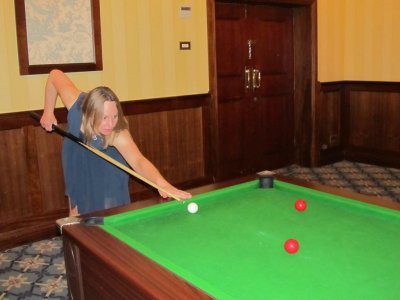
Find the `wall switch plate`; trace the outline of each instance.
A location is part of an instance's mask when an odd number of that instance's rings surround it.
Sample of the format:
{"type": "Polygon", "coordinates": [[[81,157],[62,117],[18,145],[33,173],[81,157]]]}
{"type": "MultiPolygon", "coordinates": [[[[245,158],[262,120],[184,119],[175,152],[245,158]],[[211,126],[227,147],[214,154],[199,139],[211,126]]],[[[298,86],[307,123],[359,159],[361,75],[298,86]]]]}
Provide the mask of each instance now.
{"type": "Polygon", "coordinates": [[[180,17],[183,18],[190,18],[192,15],[192,7],[188,5],[183,5],[185,6],[180,6],[180,17]]]}
{"type": "Polygon", "coordinates": [[[189,41],[181,41],[179,45],[180,46],[180,50],[190,50],[191,48],[191,42],[189,41]]]}

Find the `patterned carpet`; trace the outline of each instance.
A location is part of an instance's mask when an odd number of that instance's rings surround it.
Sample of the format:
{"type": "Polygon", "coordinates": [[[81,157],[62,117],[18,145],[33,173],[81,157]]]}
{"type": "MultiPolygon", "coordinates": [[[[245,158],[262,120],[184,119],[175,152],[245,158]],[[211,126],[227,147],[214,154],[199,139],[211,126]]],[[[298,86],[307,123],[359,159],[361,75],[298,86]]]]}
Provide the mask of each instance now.
{"type": "MultiPolygon", "coordinates": [[[[0,300],[29,299],[69,299],[68,294],[63,255],[62,242],[60,236],[52,239],[42,241],[0,252],[0,300]]],[[[367,164],[342,161],[334,164],[316,168],[306,168],[294,165],[274,171],[278,173],[340,188],[345,188],[365,194],[388,198],[393,201],[400,202],[400,169],[379,167],[367,164]]]]}
{"type": "Polygon", "coordinates": [[[292,165],[286,168],[275,170],[275,172],[289,176],[303,179],[305,180],[339,188],[343,188],[352,190],[362,194],[388,198],[396,202],[400,202],[400,169],[388,168],[361,163],[345,161],[341,161],[330,165],[314,168],[308,168],[292,165]]]}
{"type": "Polygon", "coordinates": [[[10,249],[0,253],[0,300],[29,299],[35,300],[44,299],[68,299],[67,283],[65,277],[65,269],[62,242],[60,236],[52,239],[42,241],[10,249]]]}

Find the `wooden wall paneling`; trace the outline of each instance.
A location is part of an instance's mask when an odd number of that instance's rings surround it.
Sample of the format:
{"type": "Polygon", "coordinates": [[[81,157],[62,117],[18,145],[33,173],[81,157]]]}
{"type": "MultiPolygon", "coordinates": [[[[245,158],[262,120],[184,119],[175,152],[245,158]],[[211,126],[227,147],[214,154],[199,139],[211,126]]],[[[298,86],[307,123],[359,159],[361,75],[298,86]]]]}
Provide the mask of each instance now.
{"type": "MultiPolygon", "coordinates": [[[[29,112],[17,112],[0,115],[0,171],[3,175],[0,179],[0,249],[6,249],[26,243],[56,235],[55,221],[68,215],[68,204],[64,192],[64,185],[61,158],[62,137],[55,133],[47,133],[30,117],[29,112]]],[[[182,188],[189,188],[211,182],[210,164],[205,158],[211,156],[209,142],[211,128],[208,123],[210,119],[208,106],[210,102],[209,94],[197,95],[138,101],[123,102],[122,106],[130,123],[132,133],[142,150],[155,164],[171,183],[182,188]]],[[[130,189],[134,200],[140,200],[146,197],[154,197],[155,192],[144,186],[137,184],[132,179],[130,189]]],[[[65,127],[67,112],[63,107],[55,111],[60,127],[65,127]]]]}
{"type": "Polygon", "coordinates": [[[22,179],[23,183],[28,187],[28,194],[26,199],[30,207],[30,215],[41,215],[43,211],[43,201],[41,196],[42,190],[41,192],[40,176],[38,176],[39,172],[38,156],[35,131],[33,126],[28,126],[23,128],[24,136],[24,146],[23,151],[26,156],[27,170],[24,174],[19,174],[23,176],[17,179],[22,179]]]}
{"type": "Polygon", "coordinates": [[[209,93],[206,99],[205,105],[202,106],[202,121],[203,145],[204,151],[203,155],[205,172],[205,178],[206,180],[202,183],[196,185],[203,185],[204,183],[208,183],[215,182],[214,174],[215,162],[215,146],[213,142],[215,128],[212,127],[213,121],[212,123],[213,118],[212,109],[212,97],[209,93]]]}
{"type": "Polygon", "coordinates": [[[55,235],[56,231],[54,221],[60,217],[65,216],[66,210],[46,210],[44,205],[46,198],[43,198],[42,187],[51,188],[51,184],[42,185],[37,156],[37,142],[35,132],[36,129],[32,126],[27,126],[22,128],[5,130],[0,130],[0,140],[2,151],[0,155],[0,171],[6,176],[2,176],[0,180],[0,217],[0,248],[5,249],[35,240],[55,235]]]}
{"type": "Polygon", "coordinates": [[[25,135],[24,128],[0,131],[0,145],[1,149],[0,154],[0,171],[2,175],[0,178],[0,222],[1,226],[0,233],[3,232],[5,224],[11,220],[21,216],[23,217],[29,215],[32,209],[29,192],[30,190],[28,172],[28,164],[26,154],[25,135]]]}
{"type": "MultiPolygon", "coordinates": [[[[211,97],[207,94],[158,99],[135,101],[123,103],[123,109],[128,118],[132,135],[141,150],[156,166],[169,181],[181,188],[187,188],[211,182],[212,178],[211,163],[207,158],[211,157],[210,134],[212,129],[209,124],[210,114],[209,104],[211,97]]],[[[133,177],[130,186],[130,192],[134,199],[143,199],[154,195],[155,191],[133,177]]]]}
{"type": "Polygon", "coordinates": [[[386,138],[382,141],[383,147],[389,151],[400,152],[400,93],[388,93],[383,99],[382,109],[384,113],[388,112],[387,113],[384,119],[383,124],[383,134],[386,138]]]}
{"type": "Polygon", "coordinates": [[[381,128],[382,124],[382,116],[377,105],[377,104],[369,92],[349,91],[347,100],[348,106],[348,124],[349,128],[348,141],[348,146],[373,148],[377,148],[378,139],[377,132],[382,132],[381,128]]]}
{"type": "Polygon", "coordinates": [[[319,164],[326,164],[338,161],[343,158],[343,146],[342,127],[343,120],[342,116],[343,106],[343,86],[339,83],[331,83],[329,84],[319,85],[320,89],[317,110],[316,108],[318,127],[317,125],[319,156],[319,164]]]}
{"type": "MultiPolygon", "coordinates": [[[[189,186],[195,180],[203,180],[207,177],[204,158],[205,153],[203,128],[202,119],[202,108],[196,108],[144,114],[131,116],[128,119],[130,126],[131,133],[142,152],[160,171],[166,179],[180,186],[189,186]]],[[[144,189],[138,186],[145,186],[135,180],[134,186],[131,191],[144,189]]]]}
{"type": "Polygon", "coordinates": [[[319,130],[318,141],[319,146],[327,144],[327,149],[320,149],[319,165],[333,162],[343,159],[393,167],[400,167],[400,111],[400,84],[396,82],[370,82],[342,81],[340,82],[321,83],[318,105],[318,126],[319,130]],[[337,131],[339,134],[338,144],[335,143],[337,131]]]}
{"type": "Polygon", "coordinates": [[[360,86],[357,86],[353,83],[347,87],[346,98],[348,135],[347,139],[346,156],[350,159],[391,166],[396,168],[400,166],[400,97],[400,91],[386,90],[386,85],[382,84],[381,88],[377,90],[375,84],[368,88],[360,91],[360,86]]]}
{"type": "MultiPolygon", "coordinates": [[[[62,144],[63,138],[58,134],[54,132],[49,133],[43,130],[39,125],[33,128],[32,136],[34,136],[33,145],[32,149],[36,149],[35,158],[37,162],[38,168],[37,170],[32,170],[33,176],[40,174],[41,195],[43,212],[48,212],[60,210],[64,210],[66,215],[67,213],[69,204],[64,192],[64,181],[61,157],[62,153],[62,144]],[[43,201],[43,199],[51,199],[51,201],[43,201]]],[[[65,129],[65,124],[59,124],[59,127],[65,129]]]]}
{"type": "Polygon", "coordinates": [[[393,93],[371,92],[356,92],[349,92],[349,126],[353,129],[349,137],[349,144],[355,146],[381,149],[391,151],[399,151],[400,120],[399,116],[400,110],[400,95],[393,93]]]}
{"type": "Polygon", "coordinates": [[[205,142],[202,122],[203,118],[203,113],[202,108],[192,108],[179,111],[172,111],[167,116],[167,127],[169,130],[171,139],[168,165],[169,169],[174,170],[172,178],[176,182],[187,182],[196,178],[202,178],[206,177],[206,173],[204,157],[205,150],[204,143],[205,142]]]}
{"type": "Polygon", "coordinates": [[[210,102],[210,94],[200,94],[158,99],[124,102],[123,107],[125,113],[133,123],[130,125],[132,129],[132,133],[140,146],[141,150],[150,158],[171,182],[178,185],[183,188],[187,188],[202,184],[208,183],[212,178],[212,158],[210,160],[212,148],[211,136],[214,129],[210,122],[211,116],[210,102]],[[175,148],[175,152],[170,152],[169,161],[173,161],[176,167],[164,167],[163,163],[170,163],[166,160],[162,160],[156,156],[161,155],[158,151],[167,145],[172,149],[175,148]],[[156,131],[164,130],[171,132],[163,137],[166,138],[161,145],[157,142],[153,144],[149,144],[148,138],[154,134],[162,135],[156,131]],[[198,164],[198,169],[189,168],[190,172],[179,170],[185,174],[174,174],[181,167],[184,160],[190,161],[190,164],[198,164]],[[137,117],[143,118],[143,124],[134,119],[137,117]],[[148,121],[153,128],[145,127],[148,121]],[[141,132],[141,136],[136,136],[136,132],[141,132]],[[180,154],[185,153],[183,158],[180,154]],[[147,154],[150,151],[154,152],[147,154]]]}

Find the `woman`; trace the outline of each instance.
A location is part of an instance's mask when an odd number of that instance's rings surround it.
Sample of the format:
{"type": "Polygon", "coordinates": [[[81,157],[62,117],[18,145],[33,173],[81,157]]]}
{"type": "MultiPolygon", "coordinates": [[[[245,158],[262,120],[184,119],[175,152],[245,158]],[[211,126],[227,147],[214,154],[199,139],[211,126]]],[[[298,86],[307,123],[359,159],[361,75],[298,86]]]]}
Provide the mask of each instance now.
{"type": "MultiPolygon", "coordinates": [[[[53,113],[58,95],[68,110],[68,131],[72,134],[79,137],[86,143],[102,151],[106,154],[120,162],[131,167],[138,173],[157,185],[164,190],[182,199],[190,198],[191,194],[176,188],[166,181],[152,163],[144,157],[138,148],[128,130],[128,124],[123,114],[119,100],[112,90],[107,87],[98,87],[87,93],[81,92],[61,70],[52,70],[49,74],[45,89],[45,98],[44,111],[40,121],[42,127],[48,131],[52,131],[52,125],[58,123],[53,113]]],[[[129,174],[116,167],[70,139],[64,138],[62,157],[66,192],[70,205],[70,216],[73,216],[130,203],[128,186],[129,174]]],[[[168,196],[159,190],[160,195],[164,198],[168,196]]]]}

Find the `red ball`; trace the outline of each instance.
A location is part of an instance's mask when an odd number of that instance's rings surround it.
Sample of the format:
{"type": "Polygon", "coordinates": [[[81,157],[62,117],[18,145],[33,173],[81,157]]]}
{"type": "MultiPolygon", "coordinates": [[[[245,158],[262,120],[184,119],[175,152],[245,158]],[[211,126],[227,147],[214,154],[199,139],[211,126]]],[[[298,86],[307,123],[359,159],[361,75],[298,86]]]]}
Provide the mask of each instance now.
{"type": "Polygon", "coordinates": [[[304,211],[307,207],[307,204],[305,200],[301,199],[300,199],[295,202],[295,206],[296,210],[300,211],[304,211]]]}
{"type": "Polygon", "coordinates": [[[299,244],[297,240],[293,239],[289,239],[285,242],[284,246],[285,250],[289,253],[291,254],[296,253],[299,249],[299,244]]]}

